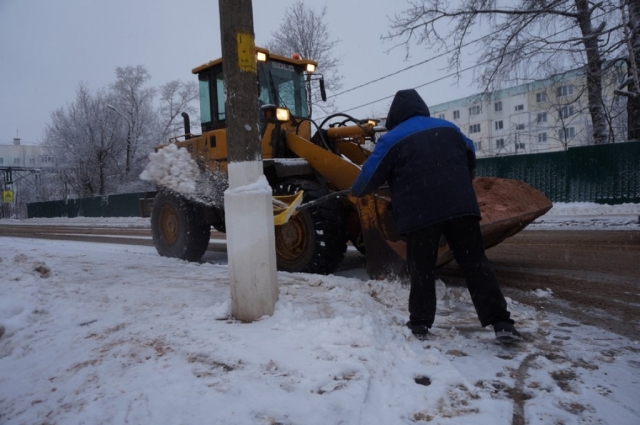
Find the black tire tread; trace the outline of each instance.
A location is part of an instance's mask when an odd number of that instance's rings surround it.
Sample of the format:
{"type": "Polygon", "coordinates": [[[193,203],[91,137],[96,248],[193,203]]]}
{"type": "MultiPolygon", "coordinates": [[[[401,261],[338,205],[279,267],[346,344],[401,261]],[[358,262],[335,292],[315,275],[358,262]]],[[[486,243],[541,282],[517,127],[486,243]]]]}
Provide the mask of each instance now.
{"type": "MultiPolygon", "coordinates": [[[[321,203],[307,210],[311,217],[316,232],[315,237],[314,252],[309,262],[300,270],[285,270],[288,271],[296,271],[319,274],[330,274],[336,271],[343,260],[347,247],[347,236],[343,219],[343,214],[339,203],[335,198],[326,202],[321,203]],[[317,234],[318,230],[322,230],[322,234],[317,234]]],[[[330,193],[322,185],[314,181],[297,179],[293,179],[280,183],[274,187],[274,194],[292,194],[302,189],[304,193],[303,204],[320,198],[330,193]]]]}
{"type": "Polygon", "coordinates": [[[201,223],[198,218],[201,213],[200,206],[187,200],[174,192],[167,190],[162,190],[157,193],[154,203],[151,218],[151,225],[153,241],[157,251],[161,256],[172,257],[192,262],[199,261],[207,250],[210,239],[210,225],[201,223]],[[168,203],[177,210],[180,224],[180,233],[175,244],[169,246],[163,241],[160,233],[159,216],[162,206],[168,203]]]}

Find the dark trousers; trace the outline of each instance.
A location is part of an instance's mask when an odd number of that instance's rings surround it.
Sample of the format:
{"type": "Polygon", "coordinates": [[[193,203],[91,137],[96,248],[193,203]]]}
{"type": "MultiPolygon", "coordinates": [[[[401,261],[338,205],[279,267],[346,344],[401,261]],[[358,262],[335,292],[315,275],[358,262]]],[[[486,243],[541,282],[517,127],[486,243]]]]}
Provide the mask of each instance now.
{"type": "Polygon", "coordinates": [[[436,310],[435,273],[438,248],[441,235],[445,236],[456,260],[464,274],[465,280],[480,322],[483,327],[498,321],[504,321],[512,323],[505,299],[499,287],[492,265],[485,255],[479,221],[476,217],[466,216],[450,220],[412,232],[407,235],[407,260],[411,283],[409,302],[409,310],[411,323],[433,326],[436,310]]]}

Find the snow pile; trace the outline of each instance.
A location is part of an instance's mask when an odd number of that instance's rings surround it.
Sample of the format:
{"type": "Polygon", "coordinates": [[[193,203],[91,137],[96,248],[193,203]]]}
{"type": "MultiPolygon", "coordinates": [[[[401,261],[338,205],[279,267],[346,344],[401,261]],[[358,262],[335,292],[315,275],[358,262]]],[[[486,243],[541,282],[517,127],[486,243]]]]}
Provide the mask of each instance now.
{"type": "Polygon", "coordinates": [[[52,218],[9,219],[0,219],[0,225],[38,225],[47,226],[51,225],[60,226],[78,227],[111,228],[150,228],[150,217],[76,217],[72,218],[62,217],[54,217],[52,218]]]}
{"type": "Polygon", "coordinates": [[[560,216],[575,215],[588,216],[629,215],[636,215],[640,214],[640,204],[628,203],[614,205],[600,204],[588,202],[576,202],[572,203],[555,203],[550,211],[546,213],[546,216],[560,216]]]}
{"type": "Polygon", "coordinates": [[[550,211],[538,218],[528,226],[528,229],[543,230],[551,230],[555,229],[564,230],[617,230],[640,229],[640,204],[633,204],[629,203],[617,205],[607,205],[584,202],[577,202],[573,203],[555,203],[550,211]]]}
{"type": "Polygon", "coordinates": [[[196,190],[196,182],[199,176],[199,168],[186,149],[179,148],[174,144],[170,144],[149,155],[149,162],[139,177],[143,180],[156,182],[160,186],[162,186],[183,194],[193,194],[196,190]]]}
{"type": "Polygon", "coordinates": [[[526,342],[513,347],[497,344],[490,329],[481,329],[471,302],[456,289],[438,282],[438,313],[428,341],[417,341],[406,327],[408,288],[397,282],[279,272],[280,297],[274,315],[248,325],[229,319],[230,292],[226,254],[208,251],[202,264],[159,257],[153,247],[126,246],[4,237],[0,251],[0,323],[7,331],[0,339],[0,422],[7,425],[40,423],[231,424],[437,424],[586,423],[638,424],[637,386],[640,381],[640,345],[634,341],[507,300],[526,342]]]}

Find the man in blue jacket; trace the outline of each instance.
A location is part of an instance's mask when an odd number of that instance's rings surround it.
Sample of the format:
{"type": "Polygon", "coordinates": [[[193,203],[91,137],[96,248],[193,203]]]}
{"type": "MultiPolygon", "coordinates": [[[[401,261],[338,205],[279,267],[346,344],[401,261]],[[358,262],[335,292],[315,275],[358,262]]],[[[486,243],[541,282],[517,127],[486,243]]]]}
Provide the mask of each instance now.
{"type": "Polygon", "coordinates": [[[505,342],[521,340],[521,336],[515,328],[491,264],[485,255],[479,223],[481,217],[472,182],[475,159],[474,143],[462,134],[457,126],[447,121],[430,117],[429,109],[417,92],[412,89],[398,91],[391,105],[386,122],[387,133],[380,138],[372,154],[365,163],[351,190],[354,196],[359,197],[369,194],[387,182],[390,188],[392,200],[392,213],[398,233],[407,239],[407,263],[411,281],[409,304],[410,321],[406,324],[419,339],[425,339],[434,322],[436,309],[435,274],[438,248],[441,235],[445,236],[456,260],[463,271],[466,283],[482,327],[492,325],[499,340],[505,342]]]}

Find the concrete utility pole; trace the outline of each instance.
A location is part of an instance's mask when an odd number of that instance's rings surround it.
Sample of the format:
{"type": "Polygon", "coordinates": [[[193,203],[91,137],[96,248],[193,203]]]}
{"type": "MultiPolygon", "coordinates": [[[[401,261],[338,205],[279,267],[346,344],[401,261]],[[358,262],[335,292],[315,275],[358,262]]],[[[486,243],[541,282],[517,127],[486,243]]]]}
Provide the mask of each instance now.
{"type": "Polygon", "coordinates": [[[226,114],[229,189],[225,193],[225,217],[231,286],[232,314],[234,318],[244,321],[252,321],[273,313],[278,296],[275,250],[275,243],[271,191],[263,176],[259,127],[258,104],[257,68],[255,52],[252,6],[252,0],[219,0],[219,7],[223,63],[226,94],[225,110],[226,114]]]}

